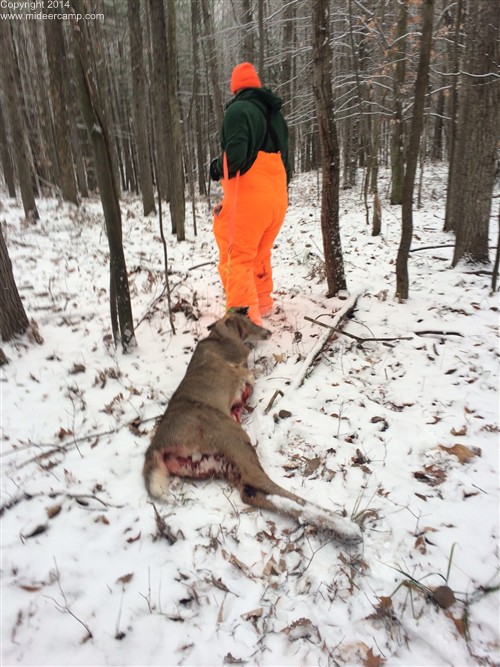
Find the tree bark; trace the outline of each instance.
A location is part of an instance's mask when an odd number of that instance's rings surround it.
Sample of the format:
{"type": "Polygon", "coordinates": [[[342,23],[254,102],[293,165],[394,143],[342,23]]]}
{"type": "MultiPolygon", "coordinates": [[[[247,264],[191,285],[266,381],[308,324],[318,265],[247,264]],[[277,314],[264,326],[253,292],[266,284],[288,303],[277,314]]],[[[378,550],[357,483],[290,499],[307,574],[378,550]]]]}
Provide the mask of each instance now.
{"type": "Polygon", "coordinates": [[[35,201],[32,165],[26,138],[27,134],[24,124],[24,116],[21,111],[23,107],[21,100],[21,88],[18,71],[15,65],[15,56],[13,39],[9,22],[5,20],[0,20],[0,53],[3,63],[0,68],[0,72],[8,119],[12,140],[12,147],[24,211],[27,220],[34,222],[38,219],[39,215],[35,201]]]}
{"type": "Polygon", "coordinates": [[[488,241],[490,216],[494,183],[497,145],[500,138],[500,83],[498,77],[499,58],[500,6],[497,0],[474,0],[470,5],[466,23],[466,51],[458,103],[458,121],[453,164],[448,195],[450,201],[448,227],[456,231],[456,241],[452,265],[456,265],[461,259],[472,262],[489,263],[488,241]]]}
{"type": "Polygon", "coordinates": [[[413,196],[415,179],[418,163],[420,141],[424,120],[424,111],[428,82],[430,55],[431,55],[434,0],[423,0],[422,10],[423,14],[420,53],[414,93],[414,102],[406,160],[406,166],[403,183],[402,204],[402,230],[396,265],[396,296],[401,300],[407,300],[409,293],[408,257],[413,235],[413,196]]]}
{"type": "Polygon", "coordinates": [[[408,8],[407,1],[400,2],[400,13],[398,18],[396,44],[394,52],[394,65],[393,84],[394,106],[391,136],[391,176],[392,180],[390,201],[391,205],[401,205],[403,198],[403,183],[405,170],[404,157],[404,130],[403,107],[403,94],[402,89],[404,85],[405,75],[406,39],[408,16],[408,8]]]}
{"type": "Polygon", "coordinates": [[[123,249],[121,214],[115,176],[114,176],[109,137],[104,120],[103,109],[88,52],[89,42],[86,33],[85,21],[73,22],[73,34],[75,42],[74,50],[81,110],[91,139],[95,155],[96,173],[103,209],[110,253],[110,306],[112,323],[117,311],[119,327],[119,332],[113,331],[116,345],[120,338],[125,353],[136,345],[126,265],[123,249]]]}
{"type": "Polygon", "coordinates": [[[144,75],[142,30],[140,15],[140,4],[135,0],[128,0],[127,9],[130,43],[130,53],[132,73],[132,92],[133,98],[132,102],[134,125],[134,132],[137,150],[138,164],[138,173],[143,206],[143,211],[145,216],[156,212],[149,145],[148,140],[147,103],[144,75]]]}
{"type": "Polygon", "coordinates": [[[171,138],[170,153],[171,185],[170,201],[169,205],[172,227],[176,234],[178,242],[185,240],[185,187],[181,119],[177,81],[178,77],[177,67],[176,24],[175,2],[167,2],[166,20],[167,34],[167,61],[166,66],[168,99],[169,103],[167,121],[169,125],[169,134],[171,138]]]}
{"type": "Polygon", "coordinates": [[[64,77],[63,62],[66,57],[62,21],[60,17],[56,19],[44,21],[47,55],[50,79],[50,93],[54,123],[54,136],[56,145],[61,189],[63,198],[68,201],[78,205],[78,195],[71,146],[71,142],[67,112],[66,97],[64,87],[64,77]]]}
{"type": "Polygon", "coordinates": [[[328,291],[326,297],[333,297],[341,290],[346,290],[346,284],[339,226],[339,149],[334,116],[334,112],[331,68],[332,56],[330,44],[329,15],[329,0],[311,0],[312,12],[313,74],[313,84],[319,129],[322,159],[322,185],[321,224],[325,262],[325,267],[328,291]]]}
{"type": "Polygon", "coordinates": [[[3,110],[0,106],[0,145],[3,173],[8,191],[9,197],[14,198],[16,197],[16,193],[14,168],[10,152],[5,123],[3,110]]]}
{"type": "Polygon", "coordinates": [[[14,279],[11,262],[2,232],[2,227],[0,224],[0,333],[3,341],[9,341],[15,336],[25,333],[29,325],[28,319],[14,279]]]}

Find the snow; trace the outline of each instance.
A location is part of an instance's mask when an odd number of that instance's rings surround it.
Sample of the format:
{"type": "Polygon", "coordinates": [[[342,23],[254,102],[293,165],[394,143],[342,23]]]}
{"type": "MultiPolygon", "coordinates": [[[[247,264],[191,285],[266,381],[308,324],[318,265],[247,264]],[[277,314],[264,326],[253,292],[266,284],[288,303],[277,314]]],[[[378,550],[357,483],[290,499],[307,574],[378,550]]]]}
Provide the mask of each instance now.
{"type": "MultiPolygon", "coordinates": [[[[36,226],[25,224],[20,203],[3,197],[0,215],[17,283],[29,317],[35,319],[44,342],[41,346],[24,338],[1,346],[11,362],[0,369],[2,436],[2,665],[392,665],[492,665],[499,662],[498,533],[498,294],[491,293],[489,277],[464,264],[451,270],[452,248],[436,248],[410,253],[410,300],[399,304],[394,298],[400,210],[387,204],[385,174],[382,236],[371,237],[359,191],[341,191],[341,217],[343,249],[350,295],[359,295],[354,316],[341,325],[354,336],[398,339],[362,343],[339,333],[310,366],[328,331],[304,317],[332,326],[343,301],[326,298],[322,273],[317,174],[304,174],[292,180],[290,208],[274,252],[276,311],[266,322],[274,335],[250,354],[256,377],[251,411],[243,421],[266,471],[280,485],[333,513],[342,510],[362,526],[363,544],[349,547],[288,518],[244,506],[237,492],[224,482],[173,479],[169,504],[151,504],[141,478],[143,458],[156,422],[183,375],[195,345],[224,310],[208,207],[198,203],[198,236],[181,243],[169,240],[170,276],[176,333],[172,335],[164,292],[163,254],[156,218],[144,218],[137,198],[122,202],[124,241],[138,346],[126,356],[110,342],[108,251],[101,206],[97,198],[76,208],[51,199],[37,201],[41,219],[36,226]],[[447,583],[458,601],[441,610],[426,593],[447,583]]],[[[414,248],[451,244],[452,236],[443,232],[445,171],[438,166],[426,168],[422,209],[414,211],[414,248]]],[[[491,245],[498,236],[492,216],[491,245]]]]}

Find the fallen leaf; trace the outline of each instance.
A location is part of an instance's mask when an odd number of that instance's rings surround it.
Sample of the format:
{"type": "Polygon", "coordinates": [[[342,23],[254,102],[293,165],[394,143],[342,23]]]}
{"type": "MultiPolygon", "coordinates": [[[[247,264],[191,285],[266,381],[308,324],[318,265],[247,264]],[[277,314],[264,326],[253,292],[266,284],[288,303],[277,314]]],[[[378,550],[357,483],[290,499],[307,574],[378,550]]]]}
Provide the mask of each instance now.
{"type": "Polygon", "coordinates": [[[242,619],[243,617],[243,620],[249,621],[257,619],[263,616],[263,608],[257,608],[253,610],[240,615],[242,619]]]}
{"type": "Polygon", "coordinates": [[[27,534],[23,534],[22,537],[26,539],[30,538],[35,537],[46,532],[47,528],[48,528],[46,524],[41,524],[34,528],[31,532],[27,534]]]}
{"type": "Polygon", "coordinates": [[[452,620],[457,630],[462,637],[465,637],[467,632],[467,626],[466,622],[464,618],[457,618],[453,616],[452,612],[448,611],[445,611],[445,615],[451,620],[452,620]]]}
{"type": "Polygon", "coordinates": [[[128,542],[126,543],[131,543],[135,542],[139,540],[141,536],[141,532],[140,532],[136,535],[138,536],[128,538],[126,541],[128,542]]]}
{"type": "Polygon", "coordinates": [[[290,641],[295,641],[299,639],[308,639],[312,637],[316,641],[320,639],[320,635],[317,627],[312,622],[310,619],[303,617],[293,622],[282,631],[289,636],[290,641]]]}
{"type": "Polygon", "coordinates": [[[316,472],[317,470],[320,466],[322,462],[322,461],[321,457],[315,457],[310,459],[309,459],[306,464],[304,471],[304,476],[308,477],[309,476],[316,472]]]}
{"type": "Polygon", "coordinates": [[[452,435],[457,437],[464,436],[467,434],[467,426],[464,425],[461,429],[458,429],[452,428],[450,432],[451,432],[452,435]]]}
{"type": "Polygon", "coordinates": [[[133,573],[129,573],[124,575],[123,575],[116,580],[116,583],[119,583],[126,584],[130,582],[134,575],[133,573]]]}
{"type": "Polygon", "coordinates": [[[63,506],[59,505],[54,505],[47,508],[46,507],[46,512],[49,519],[53,518],[59,514],[63,506]]]}
{"type": "Polygon", "coordinates": [[[475,448],[470,448],[464,445],[456,444],[450,448],[439,444],[439,449],[444,451],[457,457],[460,463],[463,464],[467,463],[476,456],[481,456],[481,449],[474,447],[475,448]]]}
{"type": "Polygon", "coordinates": [[[36,592],[42,589],[42,585],[20,585],[19,587],[23,590],[27,591],[28,592],[36,592]]]}
{"type": "Polygon", "coordinates": [[[385,660],[379,655],[374,654],[370,647],[367,652],[366,656],[363,662],[364,667],[379,667],[384,664],[385,660]]]}

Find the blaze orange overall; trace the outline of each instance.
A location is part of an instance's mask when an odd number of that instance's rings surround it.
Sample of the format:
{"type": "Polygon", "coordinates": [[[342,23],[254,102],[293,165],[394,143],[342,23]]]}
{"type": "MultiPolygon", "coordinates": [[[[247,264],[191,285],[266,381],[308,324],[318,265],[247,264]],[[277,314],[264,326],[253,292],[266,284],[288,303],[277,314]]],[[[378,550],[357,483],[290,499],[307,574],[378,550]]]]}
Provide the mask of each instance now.
{"type": "Polygon", "coordinates": [[[215,208],[213,229],[219,252],[218,270],[226,295],[226,308],[237,306],[249,306],[249,318],[256,324],[262,324],[262,315],[270,312],[273,305],[272,291],[273,285],[271,262],[271,250],[275,239],[283,223],[288,203],[286,174],[280,153],[267,153],[260,150],[251,168],[244,174],[227,179],[227,170],[221,182],[224,194],[222,203],[215,208]]]}

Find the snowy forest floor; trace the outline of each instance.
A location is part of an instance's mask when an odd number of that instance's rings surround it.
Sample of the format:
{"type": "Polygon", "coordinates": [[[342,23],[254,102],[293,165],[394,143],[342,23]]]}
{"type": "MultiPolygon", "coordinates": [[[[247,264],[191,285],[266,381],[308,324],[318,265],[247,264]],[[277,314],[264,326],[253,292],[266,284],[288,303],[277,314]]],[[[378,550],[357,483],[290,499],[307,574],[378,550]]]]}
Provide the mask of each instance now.
{"type": "Polygon", "coordinates": [[[344,511],[363,526],[364,543],[350,549],[288,519],[244,507],[237,492],[224,482],[175,481],[171,503],[153,505],[146,495],[141,476],[143,457],[156,422],[184,373],[195,344],[224,310],[208,206],[198,205],[198,236],[187,219],[187,242],[169,241],[169,263],[176,332],[172,336],[164,290],[163,254],[156,217],[144,218],[138,198],[125,198],[122,205],[124,242],[139,347],[126,356],[110,342],[108,249],[99,200],[85,201],[78,209],[48,198],[38,202],[42,220],[35,226],[25,225],[20,204],[4,197],[0,215],[20,294],[44,341],[41,345],[22,339],[2,346],[11,363],[1,368],[2,474],[1,562],[2,665],[346,665],[381,666],[496,665],[499,661],[499,581],[498,294],[491,293],[490,278],[466,264],[451,270],[453,236],[443,232],[446,176],[443,168],[429,167],[424,179],[423,206],[414,213],[415,231],[410,263],[410,299],[403,305],[395,300],[395,261],[400,235],[400,210],[383,200],[382,235],[372,238],[358,190],[341,191],[342,246],[350,295],[359,295],[354,316],[343,324],[345,331],[361,338],[390,338],[396,340],[361,342],[339,333],[310,365],[329,331],[305,317],[329,324],[344,302],[326,298],[321,259],[320,209],[316,174],[298,175],[292,183],[290,207],[273,255],[277,312],[266,323],[274,334],[249,357],[257,378],[251,411],[243,421],[266,471],[277,483],[334,511],[344,511]]]}

